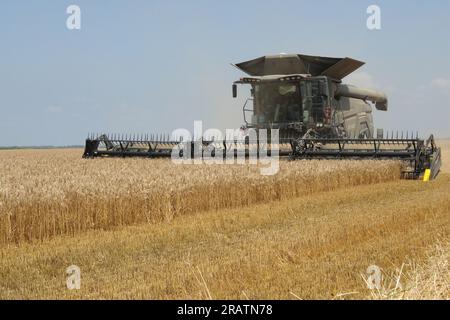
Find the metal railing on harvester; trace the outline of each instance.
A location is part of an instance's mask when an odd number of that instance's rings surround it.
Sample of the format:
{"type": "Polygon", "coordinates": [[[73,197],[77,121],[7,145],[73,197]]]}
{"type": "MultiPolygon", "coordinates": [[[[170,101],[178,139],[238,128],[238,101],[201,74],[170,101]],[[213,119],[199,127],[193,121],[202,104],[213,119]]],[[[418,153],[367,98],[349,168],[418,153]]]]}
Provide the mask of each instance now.
{"type": "Polygon", "coordinates": [[[402,173],[403,178],[410,179],[417,179],[421,177],[427,168],[430,170],[430,178],[433,179],[438,175],[441,165],[441,150],[437,147],[432,135],[425,141],[417,137],[395,138],[352,139],[346,138],[303,138],[292,141],[292,153],[291,157],[295,159],[397,159],[404,162],[402,173]]]}

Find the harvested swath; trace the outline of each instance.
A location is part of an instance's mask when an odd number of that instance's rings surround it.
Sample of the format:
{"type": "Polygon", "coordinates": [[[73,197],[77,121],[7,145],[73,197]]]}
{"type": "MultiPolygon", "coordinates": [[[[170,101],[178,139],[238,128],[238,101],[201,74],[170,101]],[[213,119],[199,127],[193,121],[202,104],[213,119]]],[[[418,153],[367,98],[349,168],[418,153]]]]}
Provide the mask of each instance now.
{"type": "Polygon", "coordinates": [[[200,211],[237,207],[301,196],[310,193],[363,184],[376,183],[400,178],[400,163],[390,161],[281,161],[279,173],[273,176],[262,176],[258,167],[247,165],[176,165],[168,160],[126,159],[106,159],[84,160],[80,158],[80,150],[18,150],[0,152],[0,243],[19,243],[24,241],[41,240],[64,234],[73,235],[83,231],[95,229],[109,229],[119,226],[167,221],[177,216],[200,211]]]}
{"type": "Polygon", "coordinates": [[[404,263],[394,272],[390,274],[383,274],[381,286],[378,290],[371,290],[370,299],[415,300],[446,300],[450,299],[450,266],[449,262],[450,254],[450,243],[447,239],[440,240],[428,251],[428,256],[425,262],[418,263],[413,261],[406,264],[404,263]],[[406,273],[404,269],[407,269],[406,273]]]}

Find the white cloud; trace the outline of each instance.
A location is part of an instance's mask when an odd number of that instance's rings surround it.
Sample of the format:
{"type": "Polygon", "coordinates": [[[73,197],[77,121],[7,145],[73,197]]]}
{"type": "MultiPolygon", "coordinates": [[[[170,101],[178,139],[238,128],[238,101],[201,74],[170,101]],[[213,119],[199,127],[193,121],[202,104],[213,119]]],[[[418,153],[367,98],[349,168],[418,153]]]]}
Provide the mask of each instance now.
{"type": "Polygon", "coordinates": [[[61,113],[63,111],[62,107],[58,106],[51,105],[51,106],[46,107],[45,111],[48,113],[61,113]]]}
{"type": "Polygon", "coordinates": [[[436,78],[431,81],[431,86],[434,88],[442,90],[448,93],[450,93],[450,79],[448,78],[436,78]]]}

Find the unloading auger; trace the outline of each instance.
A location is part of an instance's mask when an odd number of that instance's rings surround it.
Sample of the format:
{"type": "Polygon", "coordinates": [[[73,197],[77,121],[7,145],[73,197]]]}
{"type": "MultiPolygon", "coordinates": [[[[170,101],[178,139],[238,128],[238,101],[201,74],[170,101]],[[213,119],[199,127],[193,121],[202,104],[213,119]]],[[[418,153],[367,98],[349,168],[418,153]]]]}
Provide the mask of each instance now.
{"type": "Polygon", "coordinates": [[[412,179],[422,178],[426,171],[431,180],[439,174],[441,163],[441,153],[432,135],[426,140],[418,138],[418,134],[386,134],[381,130],[374,131],[372,112],[372,103],[378,111],[388,111],[388,100],[386,95],[380,91],[343,84],[342,79],[363,65],[363,62],[349,58],[336,58],[304,55],[300,54],[278,54],[280,55],[265,56],[233,65],[248,75],[234,82],[232,88],[233,97],[237,97],[237,86],[242,84],[251,86],[250,95],[243,107],[244,125],[241,129],[245,132],[249,131],[256,132],[256,137],[263,128],[269,138],[273,129],[278,129],[279,139],[275,142],[256,139],[231,137],[224,140],[218,140],[201,138],[194,141],[184,141],[180,139],[174,139],[167,135],[141,135],[91,134],[87,138],[83,157],[87,158],[116,156],[123,157],[145,157],[149,158],[170,157],[174,151],[185,157],[187,150],[192,157],[205,155],[219,157],[244,155],[248,156],[263,144],[267,144],[268,154],[277,148],[280,156],[294,159],[398,159],[404,162],[402,177],[412,179]]]}

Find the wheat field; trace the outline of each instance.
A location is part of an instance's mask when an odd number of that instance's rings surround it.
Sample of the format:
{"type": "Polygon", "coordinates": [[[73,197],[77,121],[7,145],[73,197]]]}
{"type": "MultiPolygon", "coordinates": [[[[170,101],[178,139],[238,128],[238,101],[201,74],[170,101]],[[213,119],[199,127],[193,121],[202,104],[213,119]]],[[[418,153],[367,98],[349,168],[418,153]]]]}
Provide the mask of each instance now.
{"type": "MultiPolygon", "coordinates": [[[[409,273],[412,261],[418,263],[426,258],[436,242],[450,237],[450,200],[449,196],[450,176],[444,175],[429,184],[418,181],[401,180],[371,185],[357,186],[312,194],[306,197],[301,197],[247,207],[203,212],[178,217],[172,221],[134,226],[108,231],[93,230],[73,236],[63,236],[41,243],[28,243],[0,248],[0,298],[5,299],[287,299],[338,299],[371,298],[372,294],[362,278],[370,265],[377,265],[387,274],[394,274],[405,262],[404,273],[409,273]],[[66,289],[66,267],[77,264],[81,270],[81,290],[66,289]]],[[[432,279],[439,283],[449,271],[448,266],[432,279]]],[[[443,297],[450,298],[450,292],[443,292],[443,297]]]]}
{"type": "Polygon", "coordinates": [[[450,237],[450,175],[444,171],[436,180],[428,182],[400,180],[400,164],[394,161],[306,161],[282,162],[279,173],[274,176],[261,176],[257,167],[248,166],[176,166],[165,160],[131,159],[81,159],[81,150],[22,150],[0,151],[0,299],[275,299],[432,298],[449,299],[448,241],[450,237]],[[369,290],[364,280],[367,267],[374,264],[380,266],[386,276],[395,279],[400,268],[404,291],[391,290],[389,282],[382,293],[369,290]],[[81,290],[68,290],[66,286],[66,268],[72,264],[81,267],[81,290]],[[443,243],[437,252],[436,243],[443,243]]]}
{"type": "Polygon", "coordinates": [[[69,234],[74,235],[91,229],[109,229],[120,226],[169,221],[178,216],[197,212],[244,206],[276,200],[282,200],[316,192],[356,185],[374,183],[398,179],[400,175],[400,166],[397,162],[349,161],[282,161],[279,174],[271,176],[261,175],[257,165],[175,165],[170,160],[126,159],[81,159],[79,150],[18,150],[0,152],[0,244],[47,239],[57,235],[69,234]]]}

